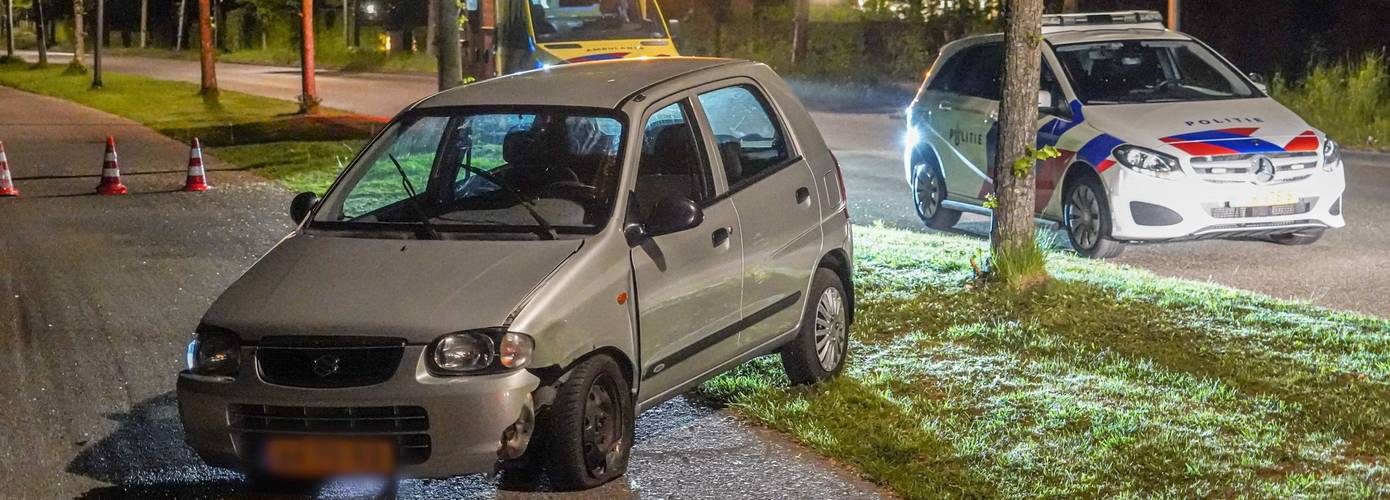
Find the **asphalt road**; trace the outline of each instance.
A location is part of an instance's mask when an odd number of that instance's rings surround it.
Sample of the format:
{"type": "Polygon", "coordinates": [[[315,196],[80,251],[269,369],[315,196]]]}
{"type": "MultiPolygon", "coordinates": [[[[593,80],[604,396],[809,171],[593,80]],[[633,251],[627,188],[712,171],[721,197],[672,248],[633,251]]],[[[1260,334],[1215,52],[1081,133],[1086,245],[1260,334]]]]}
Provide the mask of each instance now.
{"type": "MultiPolygon", "coordinates": [[[[1345,198],[1347,228],[1329,232],[1318,244],[1297,248],[1252,241],[1207,241],[1131,246],[1117,262],[1151,270],[1160,275],[1208,281],[1333,308],[1390,317],[1390,251],[1390,169],[1390,155],[1347,154],[1348,193],[1345,198]]],[[[913,212],[909,191],[901,173],[900,140],[903,125],[899,113],[910,96],[887,94],[864,95],[855,89],[839,89],[813,85],[798,85],[813,109],[818,125],[844,166],[853,217],[860,223],[881,222],[888,226],[925,231],[913,212]]],[[[435,90],[435,78],[425,75],[348,74],[332,71],[318,72],[319,89],[325,106],[387,117],[435,90]]],[[[223,88],[294,101],[301,90],[296,68],[221,63],[217,75],[223,88]]],[[[110,71],[144,74],[156,78],[196,82],[200,78],[197,64],[191,61],[129,57],[107,57],[106,66],[110,71]]],[[[967,214],[955,231],[984,238],[988,232],[988,219],[967,214]]],[[[1066,242],[1060,232],[1055,241],[1066,242]]]]}
{"type": "MultiPolygon", "coordinates": [[[[212,191],[200,194],[180,193],[188,148],[126,120],[62,101],[0,88],[0,130],[22,198],[0,200],[0,402],[0,498],[176,498],[245,496],[240,476],[202,465],[182,442],[173,390],[188,336],[214,297],[291,229],[285,212],[291,193],[273,182],[229,169],[209,157],[212,191]],[[129,195],[120,197],[91,196],[100,172],[104,137],[115,134],[129,195]]],[[[641,415],[629,475],[576,498],[875,498],[882,492],[774,432],[745,425],[725,411],[682,397],[641,415]]],[[[553,495],[503,488],[479,475],[444,481],[408,481],[401,488],[405,498],[546,497],[553,495]]],[[[338,485],[334,493],[360,492],[354,485],[338,485]]]]}

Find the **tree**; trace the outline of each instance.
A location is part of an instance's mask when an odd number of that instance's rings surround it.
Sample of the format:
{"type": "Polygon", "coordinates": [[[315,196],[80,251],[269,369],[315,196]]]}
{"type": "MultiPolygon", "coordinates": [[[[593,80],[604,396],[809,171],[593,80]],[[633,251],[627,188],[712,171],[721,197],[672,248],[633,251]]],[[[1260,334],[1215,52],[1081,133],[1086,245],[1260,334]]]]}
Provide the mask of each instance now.
{"type": "Polygon", "coordinates": [[[429,0],[431,4],[437,6],[438,19],[435,25],[435,32],[430,36],[434,41],[435,51],[437,56],[438,78],[438,87],[441,91],[456,87],[462,84],[461,52],[459,34],[459,19],[460,13],[458,5],[455,0],[429,0]]]}
{"type": "Polygon", "coordinates": [[[14,25],[13,21],[14,13],[14,0],[6,0],[6,23],[5,27],[6,37],[6,55],[5,59],[9,60],[14,58],[14,25]]]}
{"type": "Polygon", "coordinates": [[[140,0],[139,27],[139,47],[143,49],[147,47],[148,29],[148,0],[140,0]]]}
{"type": "Polygon", "coordinates": [[[441,1],[437,0],[427,0],[427,31],[428,35],[425,50],[427,56],[434,57],[438,55],[436,51],[439,41],[437,34],[439,29],[441,15],[441,1]]]}
{"type": "Polygon", "coordinates": [[[72,58],[66,72],[71,73],[85,73],[86,69],[83,62],[83,58],[85,51],[85,32],[83,24],[83,16],[85,12],[83,4],[83,0],[73,0],[73,38],[74,50],[72,58]]]}
{"type": "Polygon", "coordinates": [[[43,5],[45,0],[35,0],[35,6],[37,10],[37,21],[35,25],[36,33],[36,42],[38,53],[38,61],[35,67],[40,68],[47,67],[48,63],[47,45],[49,37],[47,25],[47,20],[44,14],[43,5]]]}
{"type": "Polygon", "coordinates": [[[180,0],[179,3],[177,21],[178,21],[175,48],[176,51],[182,51],[184,46],[184,33],[186,25],[186,4],[187,0],[180,0]]]}
{"type": "Polygon", "coordinates": [[[317,94],[315,68],[315,39],[313,15],[313,0],[302,0],[301,17],[301,65],[302,93],[299,100],[300,108],[300,113],[308,115],[318,114],[320,99],[317,94]]]}
{"type": "Polygon", "coordinates": [[[211,22],[211,9],[210,0],[198,0],[199,19],[200,55],[201,77],[200,93],[203,97],[205,102],[215,105],[219,102],[220,93],[217,82],[216,75],[214,45],[211,22]]]}
{"type": "Polygon", "coordinates": [[[1033,148],[1037,141],[1038,91],[1040,85],[1042,0],[1006,0],[1004,7],[1005,43],[1006,51],[1002,95],[999,114],[999,141],[994,166],[995,199],[993,201],[993,225],[991,237],[991,278],[1011,284],[1030,284],[1047,278],[1043,256],[1035,240],[1034,208],[1035,204],[1035,162],[1056,150],[1038,151],[1033,148]]]}
{"type": "Polygon", "coordinates": [[[795,4],[792,64],[799,64],[804,60],[808,44],[809,18],[811,8],[810,4],[810,0],[793,0],[795,4]]]}

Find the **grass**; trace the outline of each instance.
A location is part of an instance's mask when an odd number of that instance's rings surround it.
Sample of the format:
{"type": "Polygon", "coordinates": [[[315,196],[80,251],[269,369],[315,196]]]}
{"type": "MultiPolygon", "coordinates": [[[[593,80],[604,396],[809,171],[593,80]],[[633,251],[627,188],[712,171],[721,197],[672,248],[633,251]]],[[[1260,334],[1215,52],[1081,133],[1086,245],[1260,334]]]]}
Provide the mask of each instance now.
{"type": "MultiPolygon", "coordinates": [[[[1052,253],[1045,255],[1047,268],[1057,279],[1029,288],[975,284],[970,258],[981,255],[985,242],[961,236],[919,234],[873,227],[856,227],[858,313],[851,359],[844,377],[818,387],[789,389],[774,358],[762,358],[705,384],[700,390],[748,419],[777,429],[907,498],[1007,496],[1230,497],[1385,497],[1390,491],[1390,321],[1277,300],[1214,285],[1157,277],[1144,271],[1052,253]]],[[[0,84],[66,98],[174,132],[241,127],[253,132],[281,121],[294,104],[227,92],[221,110],[204,109],[193,85],[110,74],[107,90],[89,91],[83,79],[15,64],[0,66],[0,84]]],[[[281,137],[226,134],[227,143],[212,154],[303,191],[321,191],[361,145],[361,136],[323,139],[333,121],[309,121],[281,137]]]]}
{"type": "Polygon", "coordinates": [[[969,261],[985,244],[974,239],[860,227],[856,229],[859,307],[851,362],[843,378],[816,388],[788,389],[775,359],[763,358],[705,384],[703,391],[750,419],[779,430],[837,460],[855,465],[869,478],[908,498],[1007,496],[1231,497],[1372,497],[1390,494],[1390,385],[1390,322],[1278,300],[1213,285],[1157,277],[1143,271],[1054,253],[1047,264],[1057,280],[1024,290],[998,285],[975,288],[969,261]]]}
{"type": "Polygon", "coordinates": [[[1384,54],[1377,51],[1352,60],[1319,63],[1311,68],[1306,77],[1299,81],[1276,77],[1270,86],[1271,94],[1314,126],[1324,131],[1343,144],[1353,148],[1384,149],[1390,145],[1390,76],[1384,54]]]}

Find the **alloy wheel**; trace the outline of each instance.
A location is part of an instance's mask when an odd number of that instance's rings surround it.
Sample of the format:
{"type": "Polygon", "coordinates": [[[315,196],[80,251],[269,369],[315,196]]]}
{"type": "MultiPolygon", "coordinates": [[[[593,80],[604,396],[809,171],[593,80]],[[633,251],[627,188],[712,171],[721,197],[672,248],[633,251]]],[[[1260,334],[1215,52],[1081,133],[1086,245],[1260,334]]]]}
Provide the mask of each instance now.
{"type": "Polygon", "coordinates": [[[921,217],[928,218],[934,217],[941,205],[941,181],[928,165],[918,165],[913,167],[917,173],[915,177],[916,207],[921,217]]]}
{"type": "Polygon", "coordinates": [[[815,312],[814,337],[818,360],[823,370],[827,372],[833,372],[842,361],[844,354],[844,344],[847,333],[845,307],[842,293],[836,287],[827,287],[819,298],[815,312]]]}
{"type": "Polygon", "coordinates": [[[1095,247],[1099,242],[1101,230],[1101,210],[1098,197],[1089,185],[1081,184],[1072,190],[1066,208],[1066,216],[1067,226],[1074,244],[1081,249],[1090,249],[1095,247]]]}

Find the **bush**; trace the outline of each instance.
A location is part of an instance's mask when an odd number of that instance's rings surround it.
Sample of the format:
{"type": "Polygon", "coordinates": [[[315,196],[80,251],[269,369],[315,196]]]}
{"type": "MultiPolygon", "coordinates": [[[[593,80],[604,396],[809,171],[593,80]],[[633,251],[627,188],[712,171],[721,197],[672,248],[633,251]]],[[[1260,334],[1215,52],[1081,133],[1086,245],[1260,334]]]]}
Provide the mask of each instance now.
{"type": "Polygon", "coordinates": [[[1390,136],[1390,84],[1390,79],[1387,75],[1387,65],[1383,53],[1368,53],[1358,58],[1345,61],[1323,62],[1314,64],[1302,81],[1293,81],[1277,75],[1270,86],[1271,94],[1314,126],[1350,147],[1379,148],[1390,136]]]}

